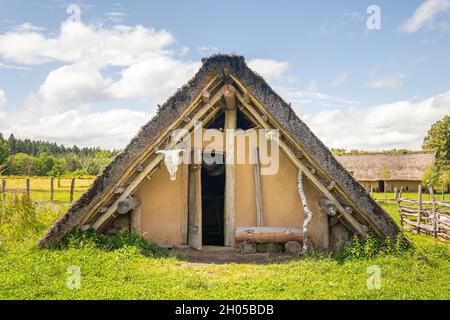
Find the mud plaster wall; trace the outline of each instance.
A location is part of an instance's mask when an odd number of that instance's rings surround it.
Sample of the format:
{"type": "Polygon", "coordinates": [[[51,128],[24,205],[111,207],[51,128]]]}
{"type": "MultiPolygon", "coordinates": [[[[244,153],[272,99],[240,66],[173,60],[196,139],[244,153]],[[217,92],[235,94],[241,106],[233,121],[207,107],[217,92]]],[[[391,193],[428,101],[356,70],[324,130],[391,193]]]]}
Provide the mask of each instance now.
{"type": "Polygon", "coordinates": [[[187,181],[188,169],[187,165],[181,165],[178,170],[176,181],[171,181],[168,172],[164,166],[160,167],[149,180],[144,181],[136,192],[141,201],[141,232],[146,240],[155,243],[162,245],[182,245],[185,241],[183,238],[184,229],[183,222],[185,217],[187,217],[187,181]]]}
{"type": "MultiPolygon", "coordinates": [[[[265,175],[261,176],[261,184],[262,200],[264,219],[264,226],[271,227],[298,227],[302,228],[305,217],[297,186],[297,168],[280,149],[280,162],[278,172],[274,175],[265,175]]],[[[245,164],[236,165],[236,227],[245,227],[256,226],[256,210],[255,189],[253,171],[253,165],[245,164]]],[[[319,207],[320,194],[315,189],[309,180],[304,177],[304,186],[309,208],[314,214],[310,229],[311,239],[317,248],[326,248],[327,239],[329,235],[328,226],[328,217],[322,213],[319,207]]]]}
{"type": "MultiPolygon", "coordinates": [[[[150,181],[146,180],[137,190],[137,194],[141,200],[141,232],[146,240],[157,244],[175,246],[186,243],[185,235],[187,231],[187,226],[183,221],[187,221],[187,200],[188,190],[187,186],[188,172],[188,165],[180,165],[176,181],[170,181],[167,169],[163,165],[155,172],[150,181]]],[[[297,169],[291,162],[284,153],[280,151],[280,163],[278,172],[274,175],[261,176],[263,209],[264,215],[264,226],[271,227],[302,227],[305,218],[297,187],[297,169]]],[[[254,177],[252,164],[236,164],[236,227],[243,227],[256,226],[256,207],[254,177]]],[[[316,248],[325,248],[326,239],[328,235],[327,221],[328,217],[320,211],[319,204],[320,195],[306,177],[304,181],[305,191],[309,207],[314,214],[310,229],[311,238],[316,248]]]]}

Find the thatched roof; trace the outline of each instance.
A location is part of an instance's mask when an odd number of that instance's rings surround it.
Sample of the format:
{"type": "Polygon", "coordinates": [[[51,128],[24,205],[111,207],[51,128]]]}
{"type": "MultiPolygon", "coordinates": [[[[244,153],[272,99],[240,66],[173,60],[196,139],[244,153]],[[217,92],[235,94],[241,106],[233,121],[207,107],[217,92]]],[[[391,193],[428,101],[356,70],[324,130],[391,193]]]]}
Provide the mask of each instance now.
{"type": "Polygon", "coordinates": [[[426,169],[435,158],[435,152],[415,152],[413,153],[400,154],[380,153],[358,154],[347,154],[335,156],[336,158],[353,176],[357,181],[373,181],[384,180],[383,173],[387,167],[389,175],[389,181],[397,180],[416,181],[420,181],[426,169]]]}
{"type": "Polygon", "coordinates": [[[146,149],[178,116],[196,96],[200,95],[208,82],[216,75],[227,82],[229,73],[236,77],[256,99],[265,105],[269,114],[301,145],[321,169],[346,193],[353,203],[371,224],[385,235],[395,238],[399,231],[398,227],[390,217],[368,194],[336,160],[325,145],[314,135],[306,125],[295,113],[291,106],[287,103],[265,82],[263,78],[251,70],[245,62],[244,57],[235,55],[216,55],[203,60],[203,65],[197,73],[186,85],[181,88],[159,108],[157,115],[145,125],[141,129],[137,136],[132,139],[130,143],[104,170],[95,180],[89,189],[76,201],[72,205],[64,216],[58,220],[55,224],[39,242],[39,247],[47,247],[55,245],[62,239],[64,235],[74,230],[83,217],[98,201],[105,194],[111,189],[124,173],[146,149]],[[227,70],[226,75],[223,70],[227,70]]]}

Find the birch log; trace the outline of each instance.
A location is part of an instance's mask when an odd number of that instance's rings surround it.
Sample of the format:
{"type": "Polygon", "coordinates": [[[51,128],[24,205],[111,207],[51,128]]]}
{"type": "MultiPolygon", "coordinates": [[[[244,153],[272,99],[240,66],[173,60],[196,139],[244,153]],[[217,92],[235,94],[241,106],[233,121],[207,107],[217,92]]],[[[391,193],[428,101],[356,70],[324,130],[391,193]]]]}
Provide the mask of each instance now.
{"type": "Polygon", "coordinates": [[[305,215],[305,219],[303,225],[303,252],[308,252],[310,248],[311,244],[310,238],[309,235],[309,226],[311,222],[313,217],[313,213],[312,212],[309,208],[307,202],[306,196],[304,191],[303,180],[303,174],[301,170],[299,170],[298,173],[298,180],[297,178],[298,186],[298,191],[300,196],[304,211],[305,215]]]}

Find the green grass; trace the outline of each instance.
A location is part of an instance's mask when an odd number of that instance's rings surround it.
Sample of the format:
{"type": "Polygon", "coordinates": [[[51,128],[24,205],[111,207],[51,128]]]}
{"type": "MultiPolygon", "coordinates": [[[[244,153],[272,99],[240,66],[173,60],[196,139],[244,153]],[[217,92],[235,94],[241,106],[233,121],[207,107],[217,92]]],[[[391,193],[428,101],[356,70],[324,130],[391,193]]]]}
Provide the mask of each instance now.
{"type": "MultiPolygon", "coordinates": [[[[408,235],[415,248],[407,250],[381,250],[372,242],[353,246],[335,257],[319,253],[281,263],[267,264],[233,264],[221,265],[188,263],[170,252],[145,243],[136,235],[121,235],[111,240],[95,234],[76,234],[67,238],[58,250],[37,250],[36,242],[50,224],[63,213],[67,205],[44,203],[32,206],[19,200],[3,203],[0,209],[0,299],[306,299],[450,299],[450,245],[439,243],[430,237],[408,235]],[[367,268],[374,265],[381,268],[381,289],[369,290],[367,286],[367,268]],[[78,266],[81,272],[81,289],[70,291],[65,282],[71,277],[67,271],[70,266],[78,266]]],[[[386,209],[398,221],[395,204],[387,204],[386,209]]]]}

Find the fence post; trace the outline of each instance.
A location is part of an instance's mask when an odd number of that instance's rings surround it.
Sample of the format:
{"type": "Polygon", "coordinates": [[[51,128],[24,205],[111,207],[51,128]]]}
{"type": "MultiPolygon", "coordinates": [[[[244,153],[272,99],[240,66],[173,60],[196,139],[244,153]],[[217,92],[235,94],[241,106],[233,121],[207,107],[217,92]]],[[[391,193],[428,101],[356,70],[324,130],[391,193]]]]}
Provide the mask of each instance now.
{"type": "Polygon", "coordinates": [[[75,178],[72,178],[71,182],[70,191],[70,202],[72,202],[74,197],[74,192],[75,182],[75,178]]]}
{"type": "Polygon", "coordinates": [[[370,189],[370,194],[373,199],[373,187],[371,184],[370,189]]]}
{"type": "Polygon", "coordinates": [[[2,179],[1,187],[2,197],[3,195],[3,200],[7,199],[6,198],[6,180],[4,179],[2,179]]]}
{"type": "Polygon", "coordinates": [[[53,201],[54,199],[54,177],[52,177],[54,176],[50,177],[50,200],[53,201]]]}
{"type": "Polygon", "coordinates": [[[417,224],[416,228],[417,234],[420,234],[420,224],[421,220],[422,202],[422,186],[420,183],[418,186],[418,207],[417,220],[417,224]]]}
{"type": "Polygon", "coordinates": [[[26,196],[28,200],[31,200],[31,195],[30,182],[30,178],[27,178],[26,181],[26,196]]]}
{"type": "Polygon", "coordinates": [[[401,197],[398,192],[398,189],[396,188],[394,189],[395,193],[395,201],[397,202],[399,215],[400,219],[400,223],[403,230],[403,215],[401,209],[401,197]]]}
{"type": "Polygon", "coordinates": [[[433,225],[433,233],[435,238],[437,237],[438,229],[438,219],[436,209],[436,200],[434,194],[433,187],[430,181],[428,179],[426,182],[429,190],[430,196],[430,198],[432,202],[432,207],[433,225]]]}

